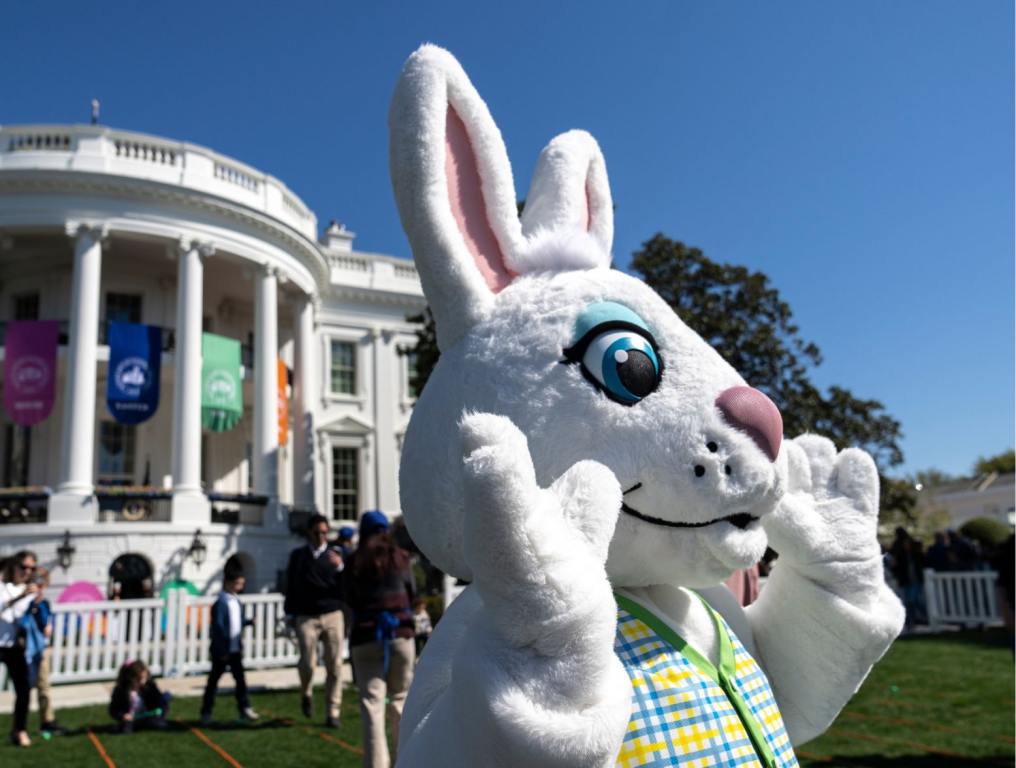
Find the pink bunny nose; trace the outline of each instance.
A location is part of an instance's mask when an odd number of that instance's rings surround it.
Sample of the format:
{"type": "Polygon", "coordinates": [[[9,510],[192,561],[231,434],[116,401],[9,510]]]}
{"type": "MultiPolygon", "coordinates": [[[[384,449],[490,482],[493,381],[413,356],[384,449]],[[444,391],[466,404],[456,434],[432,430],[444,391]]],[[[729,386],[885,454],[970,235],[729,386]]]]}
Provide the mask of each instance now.
{"type": "Polygon", "coordinates": [[[783,428],[782,417],[774,402],[760,391],[747,386],[736,386],[728,389],[719,395],[715,402],[727,422],[732,426],[747,433],[768,457],[775,462],[781,444],[783,428]]]}

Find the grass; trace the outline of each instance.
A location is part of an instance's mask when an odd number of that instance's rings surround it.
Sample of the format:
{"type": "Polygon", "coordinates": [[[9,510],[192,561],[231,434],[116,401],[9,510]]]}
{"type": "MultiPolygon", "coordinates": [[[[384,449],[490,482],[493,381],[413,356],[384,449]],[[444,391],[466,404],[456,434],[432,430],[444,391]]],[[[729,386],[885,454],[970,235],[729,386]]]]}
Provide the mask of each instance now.
{"type": "MultiPolygon", "coordinates": [[[[897,642],[827,733],[797,750],[802,765],[811,768],[976,768],[1014,765],[1014,659],[1003,631],[908,637],[897,642]]],[[[108,768],[89,735],[89,729],[114,766],[122,768],[220,766],[286,766],[348,768],[361,765],[361,735],[355,691],[348,688],[343,697],[342,729],[333,732],[301,717],[297,691],[253,693],[253,703],[265,719],[254,726],[229,721],[235,711],[231,697],[220,695],[215,713],[223,721],[204,728],[197,726],[199,698],[173,700],[173,728],[165,732],[141,732],[128,736],[114,735],[104,705],[59,711],[58,716],[72,734],[44,741],[35,733],[33,748],[22,750],[0,746],[0,764],[5,768],[55,766],[108,768]]],[[[0,716],[0,735],[10,730],[10,715],[0,716]]],[[[320,713],[323,702],[319,691],[315,700],[320,713]]]]}
{"type": "Polygon", "coordinates": [[[873,671],[856,696],[824,735],[796,749],[802,766],[843,766],[847,768],[962,768],[1014,765],[1014,662],[1008,638],[1002,629],[989,632],[972,631],[941,635],[908,636],[897,641],[873,671]]]}

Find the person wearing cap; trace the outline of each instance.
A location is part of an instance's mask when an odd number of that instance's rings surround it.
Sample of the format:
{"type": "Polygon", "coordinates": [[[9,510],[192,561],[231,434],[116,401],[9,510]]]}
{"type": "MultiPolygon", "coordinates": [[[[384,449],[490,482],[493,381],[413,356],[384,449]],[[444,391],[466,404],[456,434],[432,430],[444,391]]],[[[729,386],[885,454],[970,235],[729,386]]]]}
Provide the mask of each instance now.
{"type": "Polygon", "coordinates": [[[337,540],[337,545],[345,562],[349,562],[352,556],[354,550],[353,543],[353,539],[356,532],[354,528],[350,526],[342,526],[339,530],[337,540]]]}
{"type": "Polygon", "coordinates": [[[313,674],[317,661],[317,648],[319,641],[323,644],[326,675],[325,694],[327,708],[325,726],[338,729],[340,723],[342,654],[344,638],[344,604],[342,598],[342,573],[345,563],[340,550],[328,542],[330,527],[326,517],[317,513],[310,518],[307,530],[308,544],[293,550],[288,561],[284,610],[291,620],[296,633],[300,655],[298,666],[302,693],[301,706],[305,717],[313,717],[313,674]]]}
{"type": "Polygon", "coordinates": [[[369,511],[361,517],[359,532],[359,545],[345,573],[347,601],[353,612],[353,624],[350,639],[350,653],[359,696],[363,731],[364,765],[370,768],[387,768],[391,761],[385,730],[386,700],[392,742],[398,744],[398,731],[402,710],[413,675],[415,656],[415,621],[411,607],[416,590],[408,553],[396,544],[390,532],[387,517],[381,511],[369,511]]]}

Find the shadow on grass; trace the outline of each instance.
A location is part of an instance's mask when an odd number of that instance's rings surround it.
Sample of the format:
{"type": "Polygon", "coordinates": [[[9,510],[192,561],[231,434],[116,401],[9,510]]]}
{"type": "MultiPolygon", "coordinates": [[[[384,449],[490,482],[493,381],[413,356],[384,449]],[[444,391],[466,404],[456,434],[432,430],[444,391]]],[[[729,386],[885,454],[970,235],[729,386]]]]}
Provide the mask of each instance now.
{"type": "Polygon", "coordinates": [[[944,632],[933,634],[910,634],[899,637],[895,642],[902,644],[913,644],[942,643],[969,646],[1007,648],[1011,647],[1012,639],[1006,629],[996,628],[982,630],[965,630],[944,632]]]}
{"type": "Polygon", "coordinates": [[[817,768],[821,766],[840,768],[981,768],[1014,766],[1014,759],[1012,753],[981,757],[957,757],[929,754],[913,754],[898,756],[888,756],[872,754],[856,756],[831,756],[827,758],[802,760],[802,765],[817,768]]]}

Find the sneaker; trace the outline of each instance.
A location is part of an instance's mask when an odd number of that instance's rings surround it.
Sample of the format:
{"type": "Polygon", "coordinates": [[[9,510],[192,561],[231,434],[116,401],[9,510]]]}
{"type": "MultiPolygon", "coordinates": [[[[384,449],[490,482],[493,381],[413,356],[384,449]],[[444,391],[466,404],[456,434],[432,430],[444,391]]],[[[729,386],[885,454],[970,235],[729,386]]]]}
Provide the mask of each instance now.
{"type": "Polygon", "coordinates": [[[304,695],[301,699],[301,706],[303,715],[307,718],[313,718],[313,701],[312,697],[308,695],[304,695]]]}
{"type": "Polygon", "coordinates": [[[249,722],[255,722],[260,719],[260,715],[251,707],[246,707],[240,713],[240,719],[249,722]]]}
{"type": "Polygon", "coordinates": [[[338,717],[333,716],[329,715],[325,720],[324,725],[326,728],[335,729],[340,729],[340,721],[338,717]]]}
{"type": "Polygon", "coordinates": [[[62,736],[67,734],[67,730],[55,721],[50,721],[42,724],[40,730],[44,733],[48,733],[52,735],[57,735],[62,736]]]}
{"type": "Polygon", "coordinates": [[[212,713],[201,713],[200,718],[200,725],[205,726],[209,726],[212,722],[212,713]]]}

